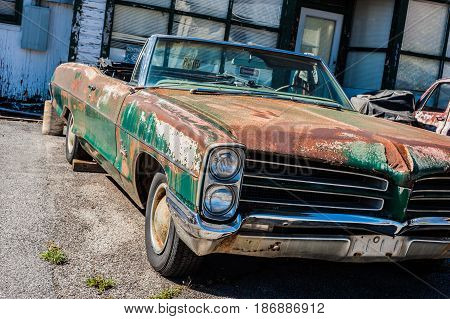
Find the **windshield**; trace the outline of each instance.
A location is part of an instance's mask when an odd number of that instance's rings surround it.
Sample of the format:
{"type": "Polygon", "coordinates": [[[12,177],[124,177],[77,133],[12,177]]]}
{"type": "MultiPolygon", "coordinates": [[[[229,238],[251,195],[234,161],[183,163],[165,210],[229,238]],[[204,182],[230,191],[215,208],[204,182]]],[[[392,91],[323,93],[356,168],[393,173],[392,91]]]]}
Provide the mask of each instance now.
{"type": "Polygon", "coordinates": [[[206,85],[221,90],[231,89],[235,93],[241,90],[247,94],[297,97],[335,103],[344,108],[354,110],[339,85],[324,66],[317,60],[304,57],[251,48],[211,43],[176,39],[158,39],[151,60],[148,75],[146,81],[146,86],[174,86],[185,85],[197,87],[206,85]]]}

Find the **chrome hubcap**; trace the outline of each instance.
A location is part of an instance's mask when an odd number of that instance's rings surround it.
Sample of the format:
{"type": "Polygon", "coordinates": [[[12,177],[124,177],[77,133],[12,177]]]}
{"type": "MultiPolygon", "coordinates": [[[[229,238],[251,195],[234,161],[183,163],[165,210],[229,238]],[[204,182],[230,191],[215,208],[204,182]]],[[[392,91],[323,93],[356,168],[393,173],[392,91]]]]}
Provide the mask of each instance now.
{"type": "Polygon", "coordinates": [[[151,241],[153,249],[156,254],[161,254],[164,250],[168,241],[171,218],[170,220],[170,214],[166,199],[166,192],[167,184],[160,184],[155,193],[151,209],[151,241]]]}
{"type": "Polygon", "coordinates": [[[73,132],[74,121],[72,116],[67,129],[67,136],[68,134],[67,141],[67,147],[70,154],[72,153],[74,147],[75,139],[75,135],[73,132]]]}

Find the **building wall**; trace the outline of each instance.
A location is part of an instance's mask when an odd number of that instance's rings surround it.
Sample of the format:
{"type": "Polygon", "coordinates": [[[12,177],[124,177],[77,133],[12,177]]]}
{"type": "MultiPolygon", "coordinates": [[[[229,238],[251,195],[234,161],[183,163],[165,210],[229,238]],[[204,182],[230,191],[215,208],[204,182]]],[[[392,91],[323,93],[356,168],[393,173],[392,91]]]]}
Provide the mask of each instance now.
{"type": "Polygon", "coordinates": [[[450,76],[450,7],[447,1],[434,0],[355,0],[355,8],[352,21],[353,26],[349,46],[347,50],[344,84],[347,94],[351,96],[357,94],[380,89],[395,89],[412,91],[418,97],[437,79],[450,76]]]}
{"type": "Polygon", "coordinates": [[[72,45],[70,52],[70,60],[75,61],[92,64],[96,63],[101,54],[104,23],[105,16],[106,0],[80,0],[75,2],[75,10],[72,33],[71,37],[72,45]]]}
{"type": "MultiPolygon", "coordinates": [[[[21,48],[21,26],[19,25],[0,23],[0,97],[18,100],[26,100],[32,98],[46,99],[48,92],[48,84],[54,70],[59,64],[67,61],[70,38],[70,34],[72,18],[72,5],[55,3],[47,3],[50,10],[49,34],[48,39],[48,46],[46,52],[35,51],[21,48]]],[[[24,6],[30,5],[31,0],[24,0],[24,6]]]]}

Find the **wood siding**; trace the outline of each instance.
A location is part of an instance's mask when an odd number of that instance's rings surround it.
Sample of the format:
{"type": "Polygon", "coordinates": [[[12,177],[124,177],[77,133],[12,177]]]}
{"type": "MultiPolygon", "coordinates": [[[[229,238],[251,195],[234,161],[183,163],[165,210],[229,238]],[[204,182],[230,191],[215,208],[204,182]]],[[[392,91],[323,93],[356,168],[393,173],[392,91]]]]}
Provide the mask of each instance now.
{"type": "Polygon", "coordinates": [[[95,64],[101,55],[105,14],[106,0],[82,0],[79,6],[75,8],[73,23],[72,38],[72,44],[70,60],[84,63],[95,64]]]}
{"type": "MultiPolygon", "coordinates": [[[[25,49],[21,49],[21,26],[0,23],[0,97],[18,100],[27,100],[31,98],[39,98],[43,99],[47,98],[48,92],[48,84],[55,68],[60,64],[67,61],[70,38],[70,34],[72,18],[72,5],[53,3],[48,3],[51,11],[49,28],[48,47],[46,51],[42,52],[25,49]]],[[[29,5],[31,1],[25,0],[23,5],[29,5]]]]}

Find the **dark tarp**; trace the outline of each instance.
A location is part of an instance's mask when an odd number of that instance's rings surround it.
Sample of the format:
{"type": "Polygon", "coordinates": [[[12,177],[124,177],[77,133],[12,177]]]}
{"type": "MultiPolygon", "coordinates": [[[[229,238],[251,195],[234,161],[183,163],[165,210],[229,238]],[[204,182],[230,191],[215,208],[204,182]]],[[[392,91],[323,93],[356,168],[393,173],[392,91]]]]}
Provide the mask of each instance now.
{"type": "Polygon", "coordinates": [[[411,124],[415,122],[415,119],[413,115],[415,108],[415,98],[412,92],[405,91],[381,90],[379,91],[371,92],[366,94],[357,96],[352,98],[351,101],[355,108],[361,113],[366,115],[388,119],[393,121],[411,124]]]}

